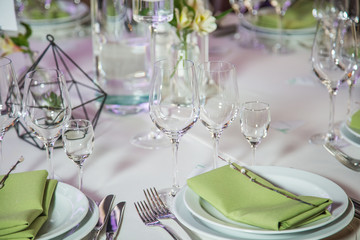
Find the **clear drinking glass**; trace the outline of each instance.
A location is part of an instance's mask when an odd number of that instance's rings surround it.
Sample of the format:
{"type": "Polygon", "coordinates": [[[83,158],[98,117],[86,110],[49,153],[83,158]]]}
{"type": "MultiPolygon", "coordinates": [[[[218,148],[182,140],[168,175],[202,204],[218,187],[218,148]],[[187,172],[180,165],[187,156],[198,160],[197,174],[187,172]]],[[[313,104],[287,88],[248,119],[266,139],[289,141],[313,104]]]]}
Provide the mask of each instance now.
{"type": "Polygon", "coordinates": [[[170,138],[173,148],[173,184],[171,189],[165,189],[160,191],[164,197],[166,201],[171,201],[171,196],[175,196],[179,189],[178,177],[178,169],[177,165],[178,161],[177,155],[180,138],[195,124],[199,116],[200,106],[198,94],[198,89],[194,62],[187,60],[177,60],[178,65],[173,61],[165,59],[156,62],[154,66],[154,71],[152,79],[149,101],[150,111],[150,116],[155,126],[163,132],[166,136],[170,138]]]}
{"type": "Polygon", "coordinates": [[[81,119],[74,119],[69,121],[64,127],[62,135],[63,148],[68,157],[79,167],[78,178],[78,186],[79,190],[82,190],[83,170],[83,165],[85,161],[91,154],[93,150],[94,140],[94,132],[92,124],[89,120],[81,119]]]}
{"type": "Polygon", "coordinates": [[[285,54],[289,52],[289,49],[284,40],[284,35],[285,35],[284,31],[283,22],[284,15],[285,15],[287,10],[290,6],[294,0],[270,0],[271,5],[275,8],[275,11],[279,17],[278,25],[279,31],[280,29],[279,36],[279,40],[275,45],[273,48],[274,52],[282,54],[285,54]]]}
{"type": "MultiPolygon", "coordinates": [[[[153,73],[153,67],[156,60],[155,52],[156,40],[156,29],[158,24],[171,21],[173,17],[174,5],[173,0],[132,0],[133,8],[133,17],[135,21],[140,22],[148,23],[149,25],[151,37],[150,48],[150,68],[149,75],[151,76],[153,73]]],[[[162,132],[157,129],[152,129],[150,132],[142,133],[134,137],[131,141],[132,144],[136,146],[148,149],[156,149],[170,146],[162,132]]]]}
{"type": "Polygon", "coordinates": [[[330,110],[328,130],[326,134],[317,134],[311,137],[309,141],[314,144],[323,144],[327,142],[337,141],[338,137],[335,133],[334,128],[335,97],[342,82],[348,78],[348,74],[351,74],[353,64],[352,60],[348,56],[344,47],[344,41],[350,41],[346,44],[352,44],[349,42],[353,42],[353,38],[348,39],[344,38],[344,34],[347,28],[347,22],[338,18],[327,18],[326,20],[322,19],[319,22],[312,50],[312,66],[315,74],[328,91],[330,99],[330,110]]]}
{"type": "Polygon", "coordinates": [[[200,119],[203,124],[211,133],[213,140],[214,153],[213,158],[213,168],[217,168],[218,154],[218,146],[221,135],[224,129],[228,127],[236,117],[238,110],[238,103],[239,99],[235,67],[233,64],[226,62],[206,62],[199,65],[199,81],[200,111],[200,119]]]}
{"type": "Polygon", "coordinates": [[[26,73],[22,113],[25,123],[35,136],[43,142],[47,152],[49,179],[54,179],[54,173],[52,161],[52,155],[55,142],[61,135],[63,127],[70,118],[71,116],[71,103],[65,79],[63,74],[60,70],[54,69],[37,69],[26,73]]]}
{"type": "Polygon", "coordinates": [[[245,102],[242,106],[240,110],[240,121],[241,131],[249,143],[252,149],[253,158],[252,165],[256,164],[255,163],[255,158],[256,150],[257,146],[261,143],[262,139],[266,137],[271,121],[270,108],[268,104],[263,102],[255,101],[245,102]]]}
{"type": "Polygon", "coordinates": [[[2,142],[5,134],[10,127],[16,122],[20,115],[21,101],[21,96],[18,85],[17,80],[13,68],[12,62],[9,58],[2,57],[0,60],[0,122],[1,126],[0,135],[0,174],[5,172],[2,165],[3,163],[2,142]]]}

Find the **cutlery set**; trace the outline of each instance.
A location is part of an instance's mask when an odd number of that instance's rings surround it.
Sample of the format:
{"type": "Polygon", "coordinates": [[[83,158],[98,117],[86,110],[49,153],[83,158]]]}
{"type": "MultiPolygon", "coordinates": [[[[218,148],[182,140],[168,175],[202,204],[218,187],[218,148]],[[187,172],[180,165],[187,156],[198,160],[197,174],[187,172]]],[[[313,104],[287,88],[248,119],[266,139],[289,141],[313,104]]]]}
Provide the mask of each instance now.
{"type": "Polygon", "coordinates": [[[115,196],[111,194],[102,199],[99,205],[99,218],[97,223],[93,230],[94,231],[93,240],[97,240],[100,234],[106,223],[106,240],[113,240],[117,235],[121,227],[122,219],[123,219],[126,202],[120,202],[116,204],[112,209],[112,207],[115,197],[115,196]]]}
{"type": "Polygon", "coordinates": [[[134,203],[136,209],[141,219],[146,226],[157,226],[162,228],[170,234],[173,239],[178,240],[182,239],[174,233],[172,229],[169,228],[160,222],[160,219],[172,219],[181,227],[187,232],[188,230],[184,228],[184,227],[176,217],[169,209],[166,204],[162,201],[156,189],[154,187],[149,189],[143,190],[146,200],[147,201],[141,201],[134,203]]]}

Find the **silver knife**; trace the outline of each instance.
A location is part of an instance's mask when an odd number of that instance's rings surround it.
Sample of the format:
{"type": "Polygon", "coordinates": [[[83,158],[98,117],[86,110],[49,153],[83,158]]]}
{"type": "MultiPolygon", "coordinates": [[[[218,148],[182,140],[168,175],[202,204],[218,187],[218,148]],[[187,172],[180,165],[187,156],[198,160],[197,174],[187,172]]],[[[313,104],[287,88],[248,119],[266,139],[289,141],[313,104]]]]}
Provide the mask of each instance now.
{"type": "Polygon", "coordinates": [[[360,159],[354,159],[347,155],[338,148],[333,145],[329,143],[325,143],[327,144],[324,144],[325,149],[326,149],[340,162],[347,167],[355,171],[360,171],[360,159]]]}
{"type": "Polygon", "coordinates": [[[113,240],[114,236],[116,238],[121,227],[122,219],[123,219],[126,202],[119,202],[114,208],[112,211],[110,218],[107,224],[106,237],[107,240],[113,240]]]}
{"type": "Polygon", "coordinates": [[[93,237],[93,240],[97,240],[99,236],[99,234],[104,226],[110,214],[110,212],[115,196],[111,194],[107,196],[100,202],[99,207],[99,217],[98,222],[94,228],[95,233],[93,237]]]}

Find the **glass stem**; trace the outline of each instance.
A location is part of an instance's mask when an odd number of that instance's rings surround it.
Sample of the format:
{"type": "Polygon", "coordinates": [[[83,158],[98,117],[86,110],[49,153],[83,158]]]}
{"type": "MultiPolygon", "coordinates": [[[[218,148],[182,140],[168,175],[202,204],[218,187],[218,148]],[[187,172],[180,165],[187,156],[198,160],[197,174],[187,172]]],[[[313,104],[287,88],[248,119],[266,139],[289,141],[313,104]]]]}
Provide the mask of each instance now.
{"type": "Polygon", "coordinates": [[[218,152],[218,147],[219,143],[220,133],[214,133],[212,134],[213,142],[213,169],[216,169],[217,168],[218,152]]]}
{"type": "Polygon", "coordinates": [[[354,84],[352,80],[351,83],[349,85],[348,97],[347,108],[347,116],[350,117],[351,112],[352,96],[352,92],[353,86],[354,84]]]}
{"type": "Polygon", "coordinates": [[[150,24],[150,58],[150,71],[149,75],[151,78],[153,71],[154,66],[156,59],[156,28],[156,24],[150,24]]]}
{"type": "Polygon", "coordinates": [[[0,175],[5,174],[6,174],[6,171],[4,169],[4,162],[3,155],[2,142],[4,135],[3,131],[1,134],[0,132],[0,175]]]}
{"type": "MultiPolygon", "coordinates": [[[[81,164],[79,165],[78,174],[78,187],[81,192],[82,190],[83,174],[83,165],[81,164]]],[[[83,160],[82,160],[83,162],[85,161],[83,160]]]]}
{"type": "Polygon", "coordinates": [[[47,154],[48,168],[48,178],[50,179],[54,179],[54,172],[52,160],[53,150],[54,146],[54,142],[48,142],[44,144],[46,149],[47,154]]]}
{"type": "Polygon", "coordinates": [[[251,165],[254,166],[255,166],[256,152],[256,146],[251,146],[252,150],[252,161],[251,165]]]}
{"type": "Polygon", "coordinates": [[[329,96],[330,98],[330,106],[329,121],[328,132],[325,140],[330,142],[335,140],[334,125],[334,119],[335,109],[334,100],[335,96],[333,92],[330,92],[329,96]]]}
{"type": "Polygon", "coordinates": [[[171,140],[172,144],[173,160],[173,184],[170,195],[175,196],[180,186],[179,187],[178,178],[178,153],[179,139],[177,138],[171,140]]]}

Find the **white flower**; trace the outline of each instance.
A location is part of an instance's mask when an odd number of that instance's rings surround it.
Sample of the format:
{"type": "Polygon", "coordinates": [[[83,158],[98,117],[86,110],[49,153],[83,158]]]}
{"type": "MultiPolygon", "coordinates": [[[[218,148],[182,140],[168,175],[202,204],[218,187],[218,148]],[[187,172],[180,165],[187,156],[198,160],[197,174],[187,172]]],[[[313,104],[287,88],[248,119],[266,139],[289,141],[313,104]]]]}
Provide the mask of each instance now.
{"type": "Polygon", "coordinates": [[[15,52],[17,52],[21,51],[21,48],[14,44],[14,43],[10,38],[5,36],[4,38],[0,37],[0,53],[2,53],[1,56],[5,56],[15,52]]]}
{"type": "Polygon", "coordinates": [[[203,0],[187,0],[187,4],[192,7],[195,11],[196,12],[201,12],[205,11],[205,8],[203,0]]]}
{"type": "Polygon", "coordinates": [[[179,9],[176,8],[175,10],[175,14],[177,21],[177,29],[181,30],[182,29],[186,28],[190,26],[193,20],[193,14],[190,12],[189,12],[187,7],[184,7],[179,14],[179,9]]]}
{"type": "Polygon", "coordinates": [[[205,11],[197,13],[195,17],[195,21],[193,23],[192,28],[201,35],[205,35],[214,31],[217,27],[216,22],[216,18],[212,16],[212,12],[208,10],[205,10],[205,11]]]}

